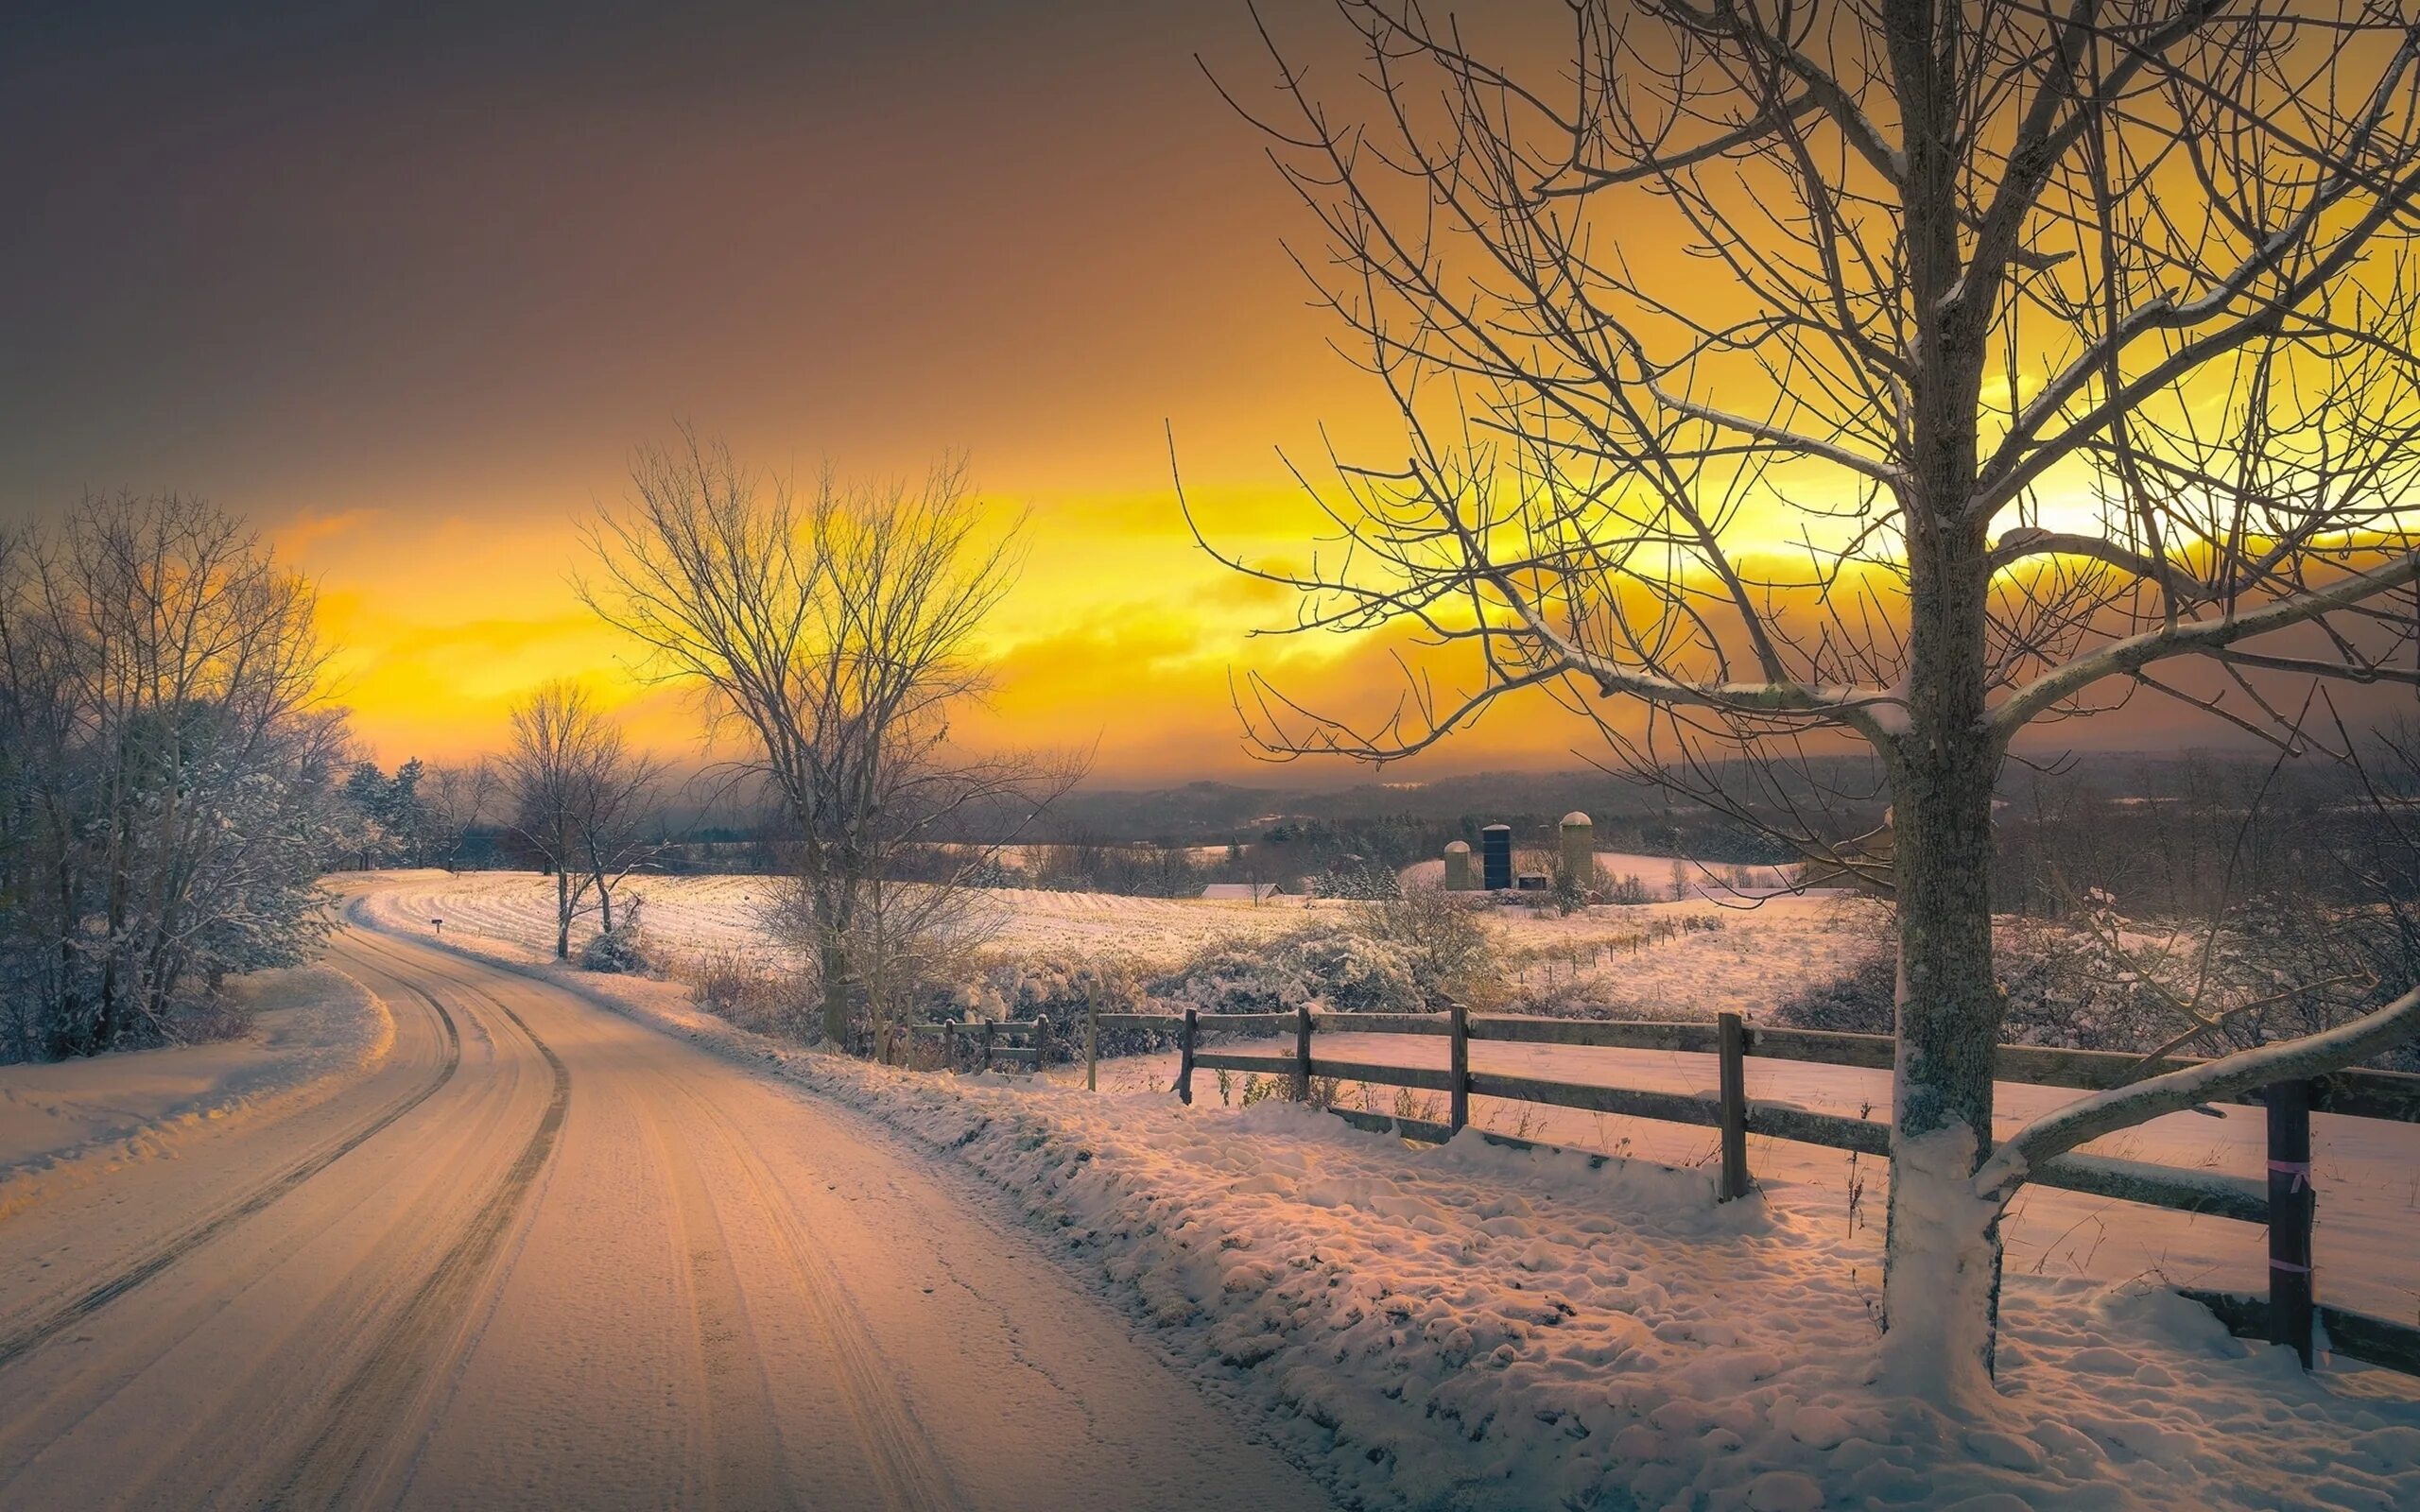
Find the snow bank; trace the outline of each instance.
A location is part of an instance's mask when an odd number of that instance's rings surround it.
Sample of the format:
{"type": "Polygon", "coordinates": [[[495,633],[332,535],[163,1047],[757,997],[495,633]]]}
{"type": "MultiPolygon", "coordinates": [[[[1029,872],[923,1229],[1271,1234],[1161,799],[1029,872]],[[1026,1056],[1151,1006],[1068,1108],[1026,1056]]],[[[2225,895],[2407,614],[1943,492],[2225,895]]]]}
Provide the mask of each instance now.
{"type": "Polygon", "coordinates": [[[1468,1135],[1444,1147],[1414,1148],[1286,1103],[1185,1108],[1156,1093],[1093,1094],[1049,1082],[910,1074],[782,1048],[694,1010],[675,985],[537,970],[645,1021],[856,1107],[998,1185],[1145,1318],[1214,1390],[1249,1400],[1342,1492],[1368,1504],[1419,1507],[1699,1507],[1786,1512],[1832,1504],[1983,1508],[2420,1506],[2420,1384],[2357,1367],[2305,1377],[2287,1350],[2239,1343],[2197,1306],[2159,1289],[2012,1276],[2007,1284],[1999,1397],[1980,1418],[1958,1418],[1880,1387],[1878,1235],[1783,1203],[1716,1204],[1704,1174],[1496,1148],[1468,1135]]]}
{"type": "Polygon", "coordinates": [[[393,1043],[394,1025],[383,1004],[352,977],[329,968],[262,971],[230,981],[228,990],[252,1010],[253,1030],[241,1040],[130,1052],[57,1063],[0,1067],[0,1218],[64,1187],[83,1184],[130,1160],[160,1155],[199,1130],[273,1114],[326,1094],[337,1080],[365,1073],[385,1057],[393,1043]]]}

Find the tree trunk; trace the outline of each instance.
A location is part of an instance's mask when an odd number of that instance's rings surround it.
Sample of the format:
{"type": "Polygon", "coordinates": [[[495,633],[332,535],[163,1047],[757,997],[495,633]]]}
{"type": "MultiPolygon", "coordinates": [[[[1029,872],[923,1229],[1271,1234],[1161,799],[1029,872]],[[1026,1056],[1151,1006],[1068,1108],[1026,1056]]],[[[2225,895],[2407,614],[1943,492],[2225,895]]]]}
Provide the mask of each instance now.
{"type": "Polygon", "coordinates": [[[1989,885],[1992,794],[2000,754],[1985,718],[1989,577],[1984,522],[1970,508],[1979,465],[1979,406],[1992,298],[1969,286],[1962,261],[1957,64],[1962,11],[1939,0],[1885,0],[1883,30],[1900,112],[1910,327],[1908,476],[1902,493],[1910,587],[1906,730],[1891,742],[1894,878],[1900,947],[1891,1195],[1886,1241],[1884,1371],[1893,1388],[1949,1407],[1980,1407],[1989,1398],[2000,1263],[1996,1204],[1978,1203],[1968,1178],[1990,1148],[1993,1096],[1991,1071],[2001,1008],[1993,975],[1989,885]]]}
{"type": "Polygon", "coordinates": [[[1886,1367],[1895,1388],[1948,1405],[1978,1403],[1989,1395],[2000,1269],[1997,1205],[1977,1201],[1968,1179],[1990,1149],[1993,1108],[1992,1071],[2003,1004],[1994,979],[1990,877],[1993,857],[1992,798],[2000,754],[1983,717],[1988,571],[1980,533],[1945,522],[1910,543],[1913,599],[1910,629],[1910,725],[1893,758],[1893,854],[1899,952],[1893,1165],[1885,1274],[1886,1367]]]}
{"type": "Polygon", "coordinates": [[[558,928],[557,959],[568,958],[568,934],[571,918],[571,904],[567,868],[560,866],[555,868],[558,886],[558,928]]]}
{"type": "Polygon", "coordinates": [[[851,1014],[846,988],[847,961],[845,954],[837,944],[827,943],[821,950],[823,1033],[827,1044],[836,1049],[846,1051],[851,1014]]]}
{"type": "Polygon", "coordinates": [[[60,1011],[54,1024],[48,1055],[55,1059],[75,1053],[83,1028],[79,1022],[82,1015],[83,995],[79,986],[80,962],[77,945],[77,884],[70,859],[63,848],[57,868],[57,893],[59,902],[58,969],[60,975],[60,1011]]]}

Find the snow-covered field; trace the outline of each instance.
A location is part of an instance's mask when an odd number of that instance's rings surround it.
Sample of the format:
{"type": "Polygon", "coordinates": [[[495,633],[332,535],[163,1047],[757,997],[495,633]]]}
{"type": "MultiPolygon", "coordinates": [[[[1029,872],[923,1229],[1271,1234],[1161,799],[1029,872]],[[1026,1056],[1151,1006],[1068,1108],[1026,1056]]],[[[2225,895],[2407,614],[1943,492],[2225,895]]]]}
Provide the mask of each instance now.
{"type": "Polygon", "coordinates": [[[270,1115],[321,1093],[341,1077],[365,1073],[387,1053],[395,1030],[384,1006],[349,975],[318,967],[261,972],[231,980],[228,989],[254,1013],[252,1031],[242,1040],[119,1054],[54,1063],[0,1067],[0,1217],[51,1192],[100,1177],[128,1160],[169,1153],[182,1137],[199,1128],[270,1115]]]}
{"type": "MultiPolygon", "coordinates": [[[[1303,899],[1270,899],[1256,906],[1247,901],[1152,899],[1023,889],[986,892],[1000,947],[1110,952],[1144,961],[1173,961],[1212,937],[1266,937],[1302,923],[1303,899]]],[[[532,872],[379,873],[374,880],[381,917],[427,926],[435,919],[481,936],[550,950],[556,930],[553,883],[532,872]]],[[[623,901],[644,897],[647,930],[660,948],[680,954],[720,949],[771,949],[764,916],[777,880],[759,876],[634,877],[618,896],[623,901]]],[[[597,929],[595,914],[584,914],[572,930],[574,951],[597,929]]]]}
{"type": "MultiPolygon", "coordinates": [[[[677,986],[534,967],[633,1016],[858,1107],[995,1183],[1067,1246],[1069,1258],[1133,1309],[1212,1386],[1270,1413],[1282,1435],[1347,1493],[1371,1504],[1428,1508],[1679,1506],[1806,1512],[1824,1504],[1987,1508],[2420,1506],[2420,1382],[2341,1364],[2306,1378],[2286,1350],[2235,1341],[2202,1310],[2139,1280],[2116,1283],[2011,1267],[2004,1314],[2000,1403],[1985,1420],[1959,1419],[1876,1387],[1879,1222],[1847,1223],[1840,1194],[1777,1176],[1755,1199],[1718,1206],[1704,1173],[1496,1149],[1469,1135],[1443,1148],[1415,1148],[1285,1103],[1184,1108],[1153,1091],[1088,1093],[1062,1083],[909,1074],[784,1048],[693,1010],[677,986]]],[[[527,966],[527,946],[458,939],[457,945],[527,966]]]]}
{"type": "MultiPolygon", "coordinates": [[[[1725,1009],[1755,1015],[1806,982],[1829,979],[1847,970],[1876,940],[1880,916],[1869,904],[1837,896],[1773,898],[1752,909],[1701,902],[1592,909],[1566,918],[1516,906],[1496,910],[1516,983],[1537,988],[1572,985],[1651,1016],[1704,1017],[1725,1009]],[[1685,913],[1716,919],[1722,926],[1651,942],[1643,937],[1651,921],[1685,913]]],[[[1324,917],[1340,919],[1348,904],[1276,897],[1260,903],[1226,899],[1173,900],[1003,888],[986,894],[1000,951],[1119,957],[1151,969],[1171,967],[1208,943],[1269,938],[1324,917]]],[[[546,952],[554,939],[554,896],[550,881],[531,872],[380,873],[354,884],[371,887],[376,916],[390,927],[430,931],[441,917],[445,927],[546,952]]],[[[645,897],[647,930],[658,948],[677,955],[721,949],[771,950],[762,918],[771,880],[752,875],[634,879],[623,897],[645,897]]],[[[595,918],[584,915],[573,930],[573,951],[596,931],[595,918]]]]}

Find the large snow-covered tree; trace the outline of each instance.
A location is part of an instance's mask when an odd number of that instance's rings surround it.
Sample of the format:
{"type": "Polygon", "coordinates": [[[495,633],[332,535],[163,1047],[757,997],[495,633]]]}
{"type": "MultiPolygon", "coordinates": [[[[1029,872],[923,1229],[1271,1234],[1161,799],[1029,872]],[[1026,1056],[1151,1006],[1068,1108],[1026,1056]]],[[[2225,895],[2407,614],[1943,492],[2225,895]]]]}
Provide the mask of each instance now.
{"type": "Polygon", "coordinates": [[[1895,820],[1887,849],[1806,826],[1790,835],[1815,859],[1857,871],[1896,899],[1900,963],[1886,1352],[1903,1385],[1965,1398],[1986,1389],[1999,1270],[1996,1213],[2031,1163],[2195,1098],[2345,1064],[2411,1031],[2412,999],[2334,1033],[2123,1090],[1994,1144],[1991,1066],[2000,1016],[1988,892],[1994,783],[2021,732],[2136,695],[2173,699],[2278,743],[2299,745],[2297,680],[2411,681],[2415,524],[2403,501],[2420,464],[2413,201],[2420,171],[2420,27],[2402,7],[2352,0],[1581,0],[1480,24],[1402,0],[1340,0],[1355,69],[1316,75],[1269,31],[1274,94],[1231,92],[1324,232],[1325,249],[1298,258],[1401,422],[1406,448],[1312,486],[1340,539],[1310,566],[1233,563],[1303,592],[1298,628],[1388,633],[1433,643],[1405,700],[1374,725],[1332,717],[1258,683],[1246,701],[1270,749],[1395,759],[1432,745],[1512,691],[1540,688],[1591,717],[1637,771],[1737,804],[1724,780],[1845,749],[1871,752],[1895,820]],[[1472,671],[1451,695],[1429,679],[1458,646],[1472,671]]]}
{"type": "Polygon", "coordinates": [[[0,536],[0,998],[8,1004],[9,1053],[21,1057],[87,1054],[169,1035],[182,1001],[230,972],[298,962],[327,926],[318,876],[339,832],[333,781],[344,747],[341,720],[323,705],[313,593],[233,518],[200,502],[170,498],[87,500],[62,530],[0,536]]]}

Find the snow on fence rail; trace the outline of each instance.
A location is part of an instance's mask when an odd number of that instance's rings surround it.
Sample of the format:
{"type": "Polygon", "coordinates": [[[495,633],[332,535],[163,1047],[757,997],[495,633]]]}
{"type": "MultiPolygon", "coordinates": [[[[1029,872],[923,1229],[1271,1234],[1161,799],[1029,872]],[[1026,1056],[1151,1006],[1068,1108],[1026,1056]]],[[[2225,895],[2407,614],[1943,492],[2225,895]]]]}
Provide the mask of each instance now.
{"type": "MultiPolygon", "coordinates": [[[[1247,1014],[1087,1014],[1084,1050],[1087,1085],[1095,1087],[1098,1035],[1102,1028],[1173,1032],[1181,1054],[1175,1091],[1189,1105],[1196,1068],[1288,1075],[1297,1100],[1308,1101],[1313,1077],[1446,1093],[1450,1119],[1443,1124],[1331,1107],[1329,1111],[1359,1127],[1440,1143],[1468,1125],[1470,1097],[1477,1095],[1712,1127],[1720,1131],[1720,1196],[1727,1201],[1750,1191],[1745,1136],[1753,1133],[1888,1159],[1891,1126],[1882,1121],[1822,1113],[1745,1097],[1746,1057],[1889,1070],[1895,1047],[1889,1036],[1756,1026],[1726,1012],[1714,1023],[1600,1021],[1472,1014],[1316,1013],[1306,1006],[1292,1012],[1247,1014]],[[1718,1092],[1712,1096],[1561,1082],[1469,1069],[1468,1043],[1475,1040],[1664,1051],[1718,1057],[1718,1092]],[[1322,1025],[1348,1032],[1440,1036],[1450,1040],[1445,1070],[1338,1060],[1314,1054],[1314,1035],[1322,1025]],[[1295,1036],[1290,1056],[1201,1050],[1202,1033],[1286,1033],[1295,1036]]],[[[2213,1312],[2236,1333],[2290,1345],[2308,1367],[2315,1323],[2324,1325],[2337,1351],[2382,1366],[2420,1375],[2420,1328],[2322,1305],[2313,1297],[2310,1255],[2316,1198],[2309,1180],[2311,1112],[2420,1124],[2420,1075],[2356,1070],[2267,1088],[2230,1101],[2265,1109],[2269,1158],[2266,1181],[2074,1153],[2036,1167],[2030,1179],[2040,1185],[2267,1226],[2272,1285],[2265,1297],[2179,1288],[2213,1312]]],[[[2000,1045],[1994,1068],[1998,1080],[2098,1091],[2200,1062],[2200,1058],[2000,1045]]],[[[1004,1052],[991,1048],[993,1025],[984,1025],[985,1065],[1005,1053],[1037,1068],[1044,1063],[1048,1025],[1040,1020],[995,1027],[1025,1036],[1028,1048],[1004,1052]]],[[[1526,1149],[1536,1142],[1484,1132],[1489,1142],[1526,1149]]]]}

